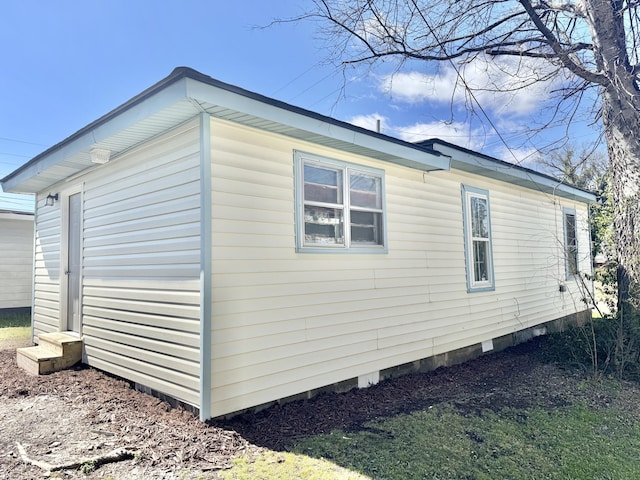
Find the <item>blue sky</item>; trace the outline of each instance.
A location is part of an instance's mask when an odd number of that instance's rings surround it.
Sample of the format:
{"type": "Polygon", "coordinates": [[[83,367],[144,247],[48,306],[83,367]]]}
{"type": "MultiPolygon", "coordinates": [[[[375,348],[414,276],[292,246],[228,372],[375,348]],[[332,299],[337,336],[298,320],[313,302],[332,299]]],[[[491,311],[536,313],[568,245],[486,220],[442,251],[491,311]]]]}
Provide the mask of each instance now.
{"type": "MultiPolygon", "coordinates": [[[[295,17],[309,8],[309,0],[246,1],[196,0],[165,1],[133,0],[8,0],[0,5],[0,53],[3,65],[0,81],[0,178],[38,154],[119,105],[167,75],[177,66],[188,66],[222,81],[305,108],[368,128],[375,128],[376,119],[380,119],[383,133],[413,141],[436,137],[507,160],[526,159],[534,146],[523,143],[522,129],[541,115],[538,105],[548,86],[508,99],[485,95],[480,100],[512,150],[508,151],[496,135],[476,120],[470,120],[461,102],[454,110],[454,122],[445,124],[451,117],[450,99],[454,96],[455,72],[446,66],[413,65],[392,80],[385,73],[393,64],[368,73],[348,72],[346,85],[342,70],[326,61],[327,46],[314,22],[285,23],[263,29],[272,19],[295,17]]],[[[592,131],[581,129],[575,133],[576,142],[586,141],[594,136],[592,131]]],[[[468,74],[471,81],[484,75],[478,70],[468,74]]]]}

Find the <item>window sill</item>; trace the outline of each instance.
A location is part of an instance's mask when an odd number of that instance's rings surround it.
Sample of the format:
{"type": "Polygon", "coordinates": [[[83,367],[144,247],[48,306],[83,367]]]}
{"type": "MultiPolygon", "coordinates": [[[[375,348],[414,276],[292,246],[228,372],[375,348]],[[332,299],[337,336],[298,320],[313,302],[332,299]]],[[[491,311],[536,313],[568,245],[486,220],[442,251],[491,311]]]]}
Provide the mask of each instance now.
{"type": "Polygon", "coordinates": [[[473,293],[482,292],[495,291],[495,285],[489,285],[491,286],[473,287],[468,287],[467,289],[467,293],[473,293]]]}
{"type": "Polygon", "coordinates": [[[388,247],[353,247],[349,248],[339,247],[300,247],[296,249],[296,253],[328,254],[388,254],[388,247]]]}

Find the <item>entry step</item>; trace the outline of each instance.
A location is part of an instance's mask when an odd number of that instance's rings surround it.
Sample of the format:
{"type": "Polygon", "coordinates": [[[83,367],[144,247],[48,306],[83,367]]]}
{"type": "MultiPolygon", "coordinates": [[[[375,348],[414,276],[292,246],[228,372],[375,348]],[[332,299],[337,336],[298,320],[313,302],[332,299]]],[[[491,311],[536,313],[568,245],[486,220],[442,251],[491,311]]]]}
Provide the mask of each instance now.
{"type": "Polygon", "coordinates": [[[65,369],[70,367],[81,361],[82,357],[82,340],[76,336],[63,332],[52,332],[48,333],[40,334],[38,338],[39,342],[37,346],[19,348],[16,350],[17,358],[17,363],[19,367],[34,375],[46,374],[65,369]]]}

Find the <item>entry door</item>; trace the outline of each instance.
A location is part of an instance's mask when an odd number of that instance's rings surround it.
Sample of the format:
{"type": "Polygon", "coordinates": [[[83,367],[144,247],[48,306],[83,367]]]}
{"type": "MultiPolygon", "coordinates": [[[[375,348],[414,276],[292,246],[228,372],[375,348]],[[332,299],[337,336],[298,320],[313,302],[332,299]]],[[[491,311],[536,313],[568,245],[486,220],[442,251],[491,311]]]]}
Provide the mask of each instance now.
{"type": "Polygon", "coordinates": [[[68,196],[68,227],[67,246],[68,250],[67,254],[68,264],[66,273],[67,281],[67,330],[80,333],[81,323],[80,318],[80,295],[81,261],[81,193],[68,196]]]}

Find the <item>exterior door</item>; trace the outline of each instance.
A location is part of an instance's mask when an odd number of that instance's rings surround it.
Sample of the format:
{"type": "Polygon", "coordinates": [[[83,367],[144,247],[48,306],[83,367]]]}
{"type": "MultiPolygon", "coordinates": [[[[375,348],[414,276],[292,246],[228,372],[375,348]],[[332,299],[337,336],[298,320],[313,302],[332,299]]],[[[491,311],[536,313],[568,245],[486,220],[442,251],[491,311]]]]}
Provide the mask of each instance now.
{"type": "Polygon", "coordinates": [[[66,330],[80,333],[81,326],[80,297],[81,261],[81,193],[76,193],[68,197],[68,214],[67,259],[68,263],[66,272],[67,286],[67,321],[66,330]]]}

